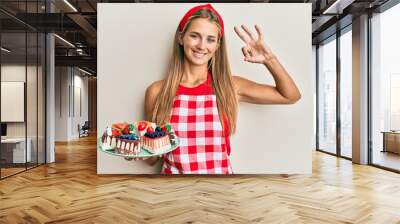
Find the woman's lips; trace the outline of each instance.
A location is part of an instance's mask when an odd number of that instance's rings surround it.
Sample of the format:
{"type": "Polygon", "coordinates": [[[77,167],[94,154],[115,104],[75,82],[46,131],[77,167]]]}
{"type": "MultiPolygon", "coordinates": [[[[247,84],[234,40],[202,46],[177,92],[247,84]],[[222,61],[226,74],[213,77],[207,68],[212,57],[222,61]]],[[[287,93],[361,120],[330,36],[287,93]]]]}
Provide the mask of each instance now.
{"type": "Polygon", "coordinates": [[[193,55],[197,58],[201,58],[205,56],[207,54],[205,53],[201,53],[194,51],[193,50],[193,55]]]}

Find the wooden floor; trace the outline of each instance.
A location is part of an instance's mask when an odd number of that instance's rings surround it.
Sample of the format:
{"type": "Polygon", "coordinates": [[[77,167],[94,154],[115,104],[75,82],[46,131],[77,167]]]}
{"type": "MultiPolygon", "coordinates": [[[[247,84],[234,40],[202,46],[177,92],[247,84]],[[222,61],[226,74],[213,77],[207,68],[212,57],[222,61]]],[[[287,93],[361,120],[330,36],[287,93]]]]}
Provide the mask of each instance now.
{"type": "Polygon", "coordinates": [[[368,166],[354,165],[349,161],[318,152],[313,154],[313,175],[279,175],[216,177],[193,176],[189,177],[138,176],[124,175],[100,176],[96,175],[96,149],[94,136],[67,144],[56,144],[56,163],[39,167],[0,181],[0,223],[180,223],[374,223],[400,223],[400,175],[368,166]]]}
{"type": "Polygon", "coordinates": [[[24,167],[22,168],[1,168],[1,176],[2,178],[5,177],[21,172],[26,170],[26,168],[24,167]]]}
{"type": "Polygon", "coordinates": [[[9,176],[14,175],[21,172],[26,171],[28,169],[32,169],[38,166],[37,165],[36,163],[27,163],[27,167],[25,167],[25,164],[18,164],[18,167],[8,167],[6,168],[2,167],[1,170],[1,178],[5,178],[9,176]]]}

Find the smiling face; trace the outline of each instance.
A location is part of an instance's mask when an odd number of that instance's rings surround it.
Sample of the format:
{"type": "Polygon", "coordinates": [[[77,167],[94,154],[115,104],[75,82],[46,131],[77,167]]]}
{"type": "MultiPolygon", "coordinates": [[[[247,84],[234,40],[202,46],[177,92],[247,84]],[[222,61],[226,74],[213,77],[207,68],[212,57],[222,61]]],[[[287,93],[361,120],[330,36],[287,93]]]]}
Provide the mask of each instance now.
{"type": "Polygon", "coordinates": [[[193,20],[183,36],[183,38],[179,38],[180,45],[183,45],[185,58],[185,62],[195,65],[207,65],[208,62],[212,57],[219,46],[219,30],[218,26],[207,18],[198,18],[193,20]]]}

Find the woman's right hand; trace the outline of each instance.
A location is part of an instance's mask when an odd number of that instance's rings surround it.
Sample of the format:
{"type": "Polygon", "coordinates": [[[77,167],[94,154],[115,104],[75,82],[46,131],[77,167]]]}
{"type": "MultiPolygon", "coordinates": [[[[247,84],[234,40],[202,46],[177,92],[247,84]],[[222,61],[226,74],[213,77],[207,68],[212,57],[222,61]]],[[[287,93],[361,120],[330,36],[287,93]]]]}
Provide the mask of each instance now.
{"type": "Polygon", "coordinates": [[[144,158],[129,157],[124,157],[125,160],[130,161],[134,160],[135,161],[145,160],[149,158],[148,157],[144,158]]]}
{"type": "Polygon", "coordinates": [[[132,160],[135,161],[144,161],[151,165],[152,165],[158,161],[161,157],[161,155],[159,156],[143,157],[124,157],[125,160],[132,161],[132,160]]]}
{"type": "Polygon", "coordinates": [[[153,158],[151,157],[124,157],[125,160],[132,161],[132,160],[135,161],[142,161],[150,159],[148,158],[153,158]]]}

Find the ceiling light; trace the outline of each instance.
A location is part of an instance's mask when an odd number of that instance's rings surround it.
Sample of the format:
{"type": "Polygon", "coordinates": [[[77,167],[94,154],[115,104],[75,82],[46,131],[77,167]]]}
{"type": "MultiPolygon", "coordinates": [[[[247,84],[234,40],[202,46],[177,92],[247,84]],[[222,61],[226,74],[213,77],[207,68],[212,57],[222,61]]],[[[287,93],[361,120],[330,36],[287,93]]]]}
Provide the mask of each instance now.
{"type": "Polygon", "coordinates": [[[4,47],[1,47],[1,51],[3,51],[7,53],[10,53],[12,51],[4,47]]]}
{"type": "Polygon", "coordinates": [[[341,14],[342,14],[344,9],[345,9],[349,6],[354,2],[357,0],[335,0],[328,8],[324,10],[322,14],[326,15],[331,14],[336,14],[334,15],[341,14]]]}
{"type": "Polygon", "coordinates": [[[332,9],[335,9],[333,8],[337,7],[337,5],[340,1],[341,0],[336,0],[335,2],[326,9],[324,11],[322,14],[324,14],[331,13],[332,9]]]}
{"type": "Polygon", "coordinates": [[[78,10],[69,2],[67,1],[69,0],[64,0],[64,1],[73,11],[78,12],[78,10]]]}
{"type": "Polygon", "coordinates": [[[56,37],[68,45],[74,48],[75,48],[75,45],[74,45],[65,39],[60,36],[56,34],[54,34],[55,36],[56,37]]]}
{"type": "Polygon", "coordinates": [[[89,75],[92,76],[92,74],[87,71],[82,69],[78,67],[78,71],[79,70],[84,73],[89,75]]]}

